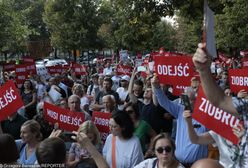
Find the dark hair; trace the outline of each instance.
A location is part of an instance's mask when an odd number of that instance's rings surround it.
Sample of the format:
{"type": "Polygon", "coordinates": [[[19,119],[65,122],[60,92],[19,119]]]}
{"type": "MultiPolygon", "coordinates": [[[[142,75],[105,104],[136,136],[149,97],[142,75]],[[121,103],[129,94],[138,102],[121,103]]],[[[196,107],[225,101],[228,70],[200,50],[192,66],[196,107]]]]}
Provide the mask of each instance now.
{"type": "Polygon", "coordinates": [[[112,87],[113,83],[113,82],[111,78],[109,77],[105,77],[103,81],[109,82],[111,85],[112,87]]]}
{"type": "Polygon", "coordinates": [[[169,140],[170,143],[172,147],[173,151],[173,154],[176,148],[174,140],[166,133],[161,133],[159,134],[155,137],[154,138],[152,142],[152,147],[155,152],[155,147],[158,140],[162,139],[166,139],[169,140]]]}
{"type": "Polygon", "coordinates": [[[142,87],[143,89],[144,83],[140,80],[136,80],[135,79],[134,84],[142,87]]]}
{"type": "Polygon", "coordinates": [[[21,87],[21,91],[24,91],[24,84],[25,82],[29,82],[30,84],[30,90],[33,91],[34,91],[34,87],[32,82],[33,81],[26,79],[23,83],[21,87]]]}
{"type": "Polygon", "coordinates": [[[135,115],[135,119],[138,119],[140,116],[138,105],[139,104],[135,103],[130,102],[126,104],[124,108],[124,112],[126,112],[127,107],[132,107],[132,108],[134,111],[135,115]]]}
{"type": "Polygon", "coordinates": [[[117,111],[117,112],[112,113],[112,117],[111,118],[120,126],[122,130],[121,133],[124,139],[130,139],[133,135],[134,129],[134,125],[129,115],[125,112],[121,111],[117,111]]]}
{"type": "Polygon", "coordinates": [[[16,146],[15,140],[14,139],[11,135],[7,134],[1,134],[0,137],[0,164],[9,163],[11,163],[16,162],[19,157],[19,152],[16,146]]]}
{"type": "Polygon", "coordinates": [[[66,160],[66,148],[65,144],[63,140],[57,137],[52,137],[54,138],[48,138],[41,142],[38,146],[36,150],[36,155],[38,163],[42,166],[42,164],[65,164],[66,160]]]}

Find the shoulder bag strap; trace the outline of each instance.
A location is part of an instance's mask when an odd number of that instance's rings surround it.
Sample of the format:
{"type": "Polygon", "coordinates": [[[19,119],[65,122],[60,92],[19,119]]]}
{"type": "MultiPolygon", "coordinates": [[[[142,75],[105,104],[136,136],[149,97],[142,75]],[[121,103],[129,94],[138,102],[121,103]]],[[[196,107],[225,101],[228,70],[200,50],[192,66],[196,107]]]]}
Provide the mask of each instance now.
{"type": "Polygon", "coordinates": [[[116,136],[113,135],[112,138],[112,168],[116,168],[116,136]]]}
{"type": "Polygon", "coordinates": [[[152,168],[155,168],[157,163],[158,159],[156,159],[153,161],[152,168]]]}

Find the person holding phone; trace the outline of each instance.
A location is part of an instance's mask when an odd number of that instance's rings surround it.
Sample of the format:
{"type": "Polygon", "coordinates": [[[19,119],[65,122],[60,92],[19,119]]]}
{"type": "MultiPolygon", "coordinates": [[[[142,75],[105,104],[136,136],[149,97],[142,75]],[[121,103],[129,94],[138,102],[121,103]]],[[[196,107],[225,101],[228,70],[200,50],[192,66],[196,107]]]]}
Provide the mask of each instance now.
{"type": "MultiPolygon", "coordinates": [[[[219,163],[225,168],[231,168],[234,163],[232,159],[237,157],[236,154],[238,151],[238,146],[232,144],[230,141],[226,140],[218,134],[211,130],[207,132],[203,133],[199,135],[196,132],[192,124],[192,120],[191,113],[189,110],[185,110],[183,115],[186,121],[188,129],[188,133],[191,141],[192,143],[197,144],[205,145],[212,144],[218,147],[220,155],[219,158],[219,163]]],[[[244,132],[244,129],[240,124],[237,128],[241,129],[244,132]]],[[[243,133],[241,134],[242,136],[243,134],[243,133]]]]}
{"type": "MultiPolygon", "coordinates": [[[[185,110],[185,106],[182,104],[182,100],[181,99],[177,99],[174,101],[170,101],[160,87],[159,79],[158,79],[157,75],[154,75],[151,82],[152,83],[152,87],[157,98],[158,102],[160,106],[167,110],[176,120],[177,121],[176,136],[176,142],[175,142],[177,147],[175,151],[175,155],[176,157],[186,168],[189,167],[196,161],[203,158],[206,158],[208,154],[208,149],[207,145],[200,145],[192,144],[190,140],[189,136],[187,133],[187,124],[183,116],[183,111],[185,110]]],[[[198,122],[194,120],[192,122],[195,127],[196,132],[200,134],[206,132],[207,130],[205,127],[198,122]]],[[[195,92],[190,92],[191,89],[188,89],[187,96],[189,96],[191,107],[194,103],[195,99],[195,92]]]]}
{"type": "MultiPolygon", "coordinates": [[[[91,155],[90,154],[86,149],[81,146],[79,142],[74,142],[76,143],[72,143],[71,147],[70,147],[68,159],[67,163],[67,167],[69,168],[73,168],[77,167],[77,168],[86,166],[86,165],[94,167],[95,165],[94,161],[91,159],[91,155]]],[[[101,154],[102,149],[102,145],[99,132],[95,125],[92,121],[85,121],[84,123],[79,126],[78,133],[82,132],[82,133],[86,134],[89,139],[90,139],[92,144],[96,147],[96,148],[101,154]]]]}
{"type": "MultiPolygon", "coordinates": [[[[220,108],[229,113],[240,118],[244,123],[244,134],[240,139],[239,148],[238,152],[237,157],[233,158],[233,167],[237,168],[244,167],[248,167],[248,147],[247,143],[248,137],[248,99],[233,97],[225,95],[224,91],[218,86],[216,82],[211,73],[210,67],[211,61],[211,54],[210,56],[208,52],[206,52],[206,44],[200,43],[192,59],[194,64],[200,75],[200,77],[202,84],[204,92],[209,101],[215,106],[220,108]]],[[[232,146],[228,147],[231,151],[232,146]]],[[[241,133],[239,129],[237,133],[241,133]]]]}

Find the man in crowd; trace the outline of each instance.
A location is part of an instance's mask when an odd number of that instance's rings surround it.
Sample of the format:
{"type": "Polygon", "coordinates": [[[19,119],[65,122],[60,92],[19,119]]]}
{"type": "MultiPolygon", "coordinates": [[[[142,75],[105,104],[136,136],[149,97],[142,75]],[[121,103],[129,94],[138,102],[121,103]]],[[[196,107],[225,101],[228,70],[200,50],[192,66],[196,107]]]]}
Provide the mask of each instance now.
{"type": "Polygon", "coordinates": [[[85,116],[85,121],[87,120],[91,120],[91,116],[86,112],[83,111],[80,107],[80,97],[76,95],[71,95],[68,99],[68,106],[70,111],[75,112],[83,112],[85,116]]]}
{"type": "Polygon", "coordinates": [[[104,97],[102,96],[109,95],[113,95],[115,98],[117,105],[119,101],[119,96],[117,92],[116,92],[111,89],[112,87],[112,82],[111,78],[107,77],[105,77],[103,83],[103,90],[99,92],[97,96],[96,95],[95,104],[92,105],[92,109],[98,111],[102,110],[104,107],[102,98],[104,97]]]}
{"type": "Polygon", "coordinates": [[[241,137],[239,145],[239,150],[237,154],[237,157],[233,158],[234,163],[233,167],[237,168],[241,168],[248,167],[248,147],[247,143],[248,137],[248,99],[238,99],[237,97],[233,97],[225,95],[223,91],[217,84],[214,78],[212,77],[210,68],[211,58],[205,50],[206,46],[205,44],[200,43],[193,57],[193,60],[194,64],[200,75],[201,80],[202,84],[205,94],[211,103],[227,112],[231,113],[231,114],[241,118],[244,122],[245,134],[241,137]]]}
{"type": "Polygon", "coordinates": [[[103,112],[114,113],[112,112],[116,111],[116,104],[115,99],[113,95],[105,95],[104,97],[103,95],[102,102],[103,100],[104,109],[102,109],[103,112]]]}
{"type": "MultiPolygon", "coordinates": [[[[206,145],[200,145],[192,144],[189,138],[189,136],[187,132],[187,125],[185,119],[184,121],[183,113],[185,109],[184,105],[178,102],[172,101],[170,101],[160,87],[159,81],[157,75],[154,75],[153,79],[152,80],[152,87],[154,88],[155,94],[157,98],[160,105],[176,118],[177,122],[176,137],[176,147],[175,154],[178,160],[187,168],[191,167],[192,164],[196,161],[203,158],[206,158],[208,153],[208,149],[206,145]]],[[[194,126],[197,133],[200,134],[207,131],[207,129],[199,123],[197,121],[193,120],[192,122],[194,126]]],[[[192,104],[195,97],[193,92],[189,92],[190,99],[192,104]]]]}
{"type": "Polygon", "coordinates": [[[128,95],[128,86],[130,79],[131,78],[127,75],[123,75],[125,76],[122,76],[120,81],[121,85],[121,87],[117,88],[116,92],[119,94],[120,100],[118,107],[119,110],[123,110],[124,108],[124,104],[126,99],[128,95]]]}

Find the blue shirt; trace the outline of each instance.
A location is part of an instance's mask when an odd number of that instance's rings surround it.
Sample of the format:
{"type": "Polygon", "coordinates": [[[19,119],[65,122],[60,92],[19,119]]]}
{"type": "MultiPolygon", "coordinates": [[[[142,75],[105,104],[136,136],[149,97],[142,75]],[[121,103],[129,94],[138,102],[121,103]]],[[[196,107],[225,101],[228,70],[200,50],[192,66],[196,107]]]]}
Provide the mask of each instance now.
{"type": "MultiPolygon", "coordinates": [[[[176,118],[177,122],[176,139],[176,143],[175,141],[176,146],[175,155],[178,160],[182,163],[192,163],[200,159],[205,158],[207,157],[208,153],[208,149],[207,145],[202,145],[192,144],[189,138],[187,126],[187,124],[183,116],[184,108],[184,106],[178,102],[170,101],[165,94],[161,89],[155,89],[155,93],[157,98],[160,105],[176,118]]],[[[196,124],[201,126],[198,128],[194,128],[198,135],[207,131],[207,129],[195,120],[193,118],[192,123],[193,125],[196,124]]]]}
{"type": "Polygon", "coordinates": [[[35,149],[32,153],[27,159],[26,156],[26,151],[27,145],[25,144],[24,143],[22,140],[16,140],[16,145],[17,147],[20,151],[20,156],[18,160],[18,163],[25,165],[34,165],[37,159],[36,156],[35,151],[35,149]]]}

